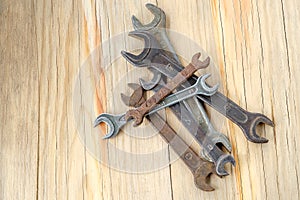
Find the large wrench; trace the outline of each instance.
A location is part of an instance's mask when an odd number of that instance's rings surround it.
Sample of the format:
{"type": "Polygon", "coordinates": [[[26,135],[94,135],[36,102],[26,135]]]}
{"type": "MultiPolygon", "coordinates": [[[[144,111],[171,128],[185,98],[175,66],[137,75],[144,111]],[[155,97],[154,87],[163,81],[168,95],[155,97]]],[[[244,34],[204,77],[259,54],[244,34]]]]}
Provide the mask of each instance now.
{"type": "MultiPolygon", "coordinates": [[[[251,113],[243,109],[221,93],[217,92],[211,97],[206,97],[202,95],[197,95],[198,98],[208,104],[215,109],[238,125],[242,130],[246,138],[250,141],[256,143],[263,143],[268,142],[268,140],[256,134],[256,126],[260,123],[265,123],[271,126],[274,126],[273,122],[268,118],[266,116],[259,113],[251,113]]],[[[138,37],[144,39],[145,43],[145,47],[141,54],[136,55],[123,51],[121,53],[126,60],[132,64],[138,67],[150,66],[154,68],[163,74],[171,78],[182,68],[182,65],[170,57],[165,51],[161,49],[159,44],[153,36],[147,32],[143,31],[133,31],[129,35],[138,37]],[[169,64],[173,67],[164,67],[169,64]]],[[[197,76],[192,76],[189,80],[190,83],[193,84],[197,78],[197,76]]],[[[182,87],[186,87],[183,84],[182,87]]]]}
{"type": "MultiPolygon", "coordinates": [[[[164,99],[157,105],[150,110],[146,115],[150,115],[164,108],[168,107],[194,95],[194,96],[198,94],[208,95],[212,95],[217,92],[218,85],[215,86],[211,88],[207,86],[205,80],[210,76],[208,75],[204,75],[200,77],[199,77],[198,81],[192,86],[184,91],[180,91],[169,96],[164,99]]],[[[117,135],[122,127],[129,121],[125,119],[125,117],[126,113],[121,114],[117,115],[114,115],[106,113],[101,113],[96,119],[94,123],[94,127],[98,126],[99,124],[103,122],[107,124],[109,128],[109,132],[103,137],[106,139],[117,135]]],[[[136,104],[135,101],[134,104],[136,104]]]]}

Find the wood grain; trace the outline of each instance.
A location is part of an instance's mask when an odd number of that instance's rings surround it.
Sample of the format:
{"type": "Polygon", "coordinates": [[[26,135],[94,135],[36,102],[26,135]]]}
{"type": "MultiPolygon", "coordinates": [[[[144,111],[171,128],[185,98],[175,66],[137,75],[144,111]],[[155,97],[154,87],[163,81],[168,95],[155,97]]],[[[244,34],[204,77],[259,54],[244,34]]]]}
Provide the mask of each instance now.
{"type": "MultiPolygon", "coordinates": [[[[231,175],[222,179],[212,176],[211,183],[217,190],[209,193],[201,191],[194,186],[192,175],[186,167],[146,121],[137,129],[128,124],[117,137],[105,142],[101,139],[106,127],[92,129],[92,122],[96,115],[103,112],[120,113],[127,110],[120,100],[120,92],[128,94],[132,91],[126,86],[126,82],[137,82],[139,77],[150,78],[151,74],[144,69],[136,69],[120,57],[120,50],[129,50],[142,47],[143,43],[127,36],[127,32],[132,30],[131,15],[135,15],[143,22],[150,22],[153,16],[143,5],[149,1],[73,1],[43,0],[5,1],[0,1],[0,67],[1,108],[0,157],[0,199],[219,199],[300,199],[300,188],[299,179],[300,165],[298,153],[300,149],[299,139],[300,71],[298,66],[300,46],[298,19],[300,14],[300,2],[295,0],[257,1],[259,0],[231,1],[171,1],[164,0],[150,1],[163,9],[167,15],[167,24],[175,49],[180,55],[184,55],[183,62],[188,62],[194,50],[188,43],[182,44],[177,35],[189,39],[200,46],[211,57],[213,62],[207,72],[213,72],[212,82],[219,81],[222,85],[221,91],[241,106],[252,112],[260,112],[270,117],[275,123],[275,128],[260,125],[257,131],[270,140],[267,144],[254,144],[247,141],[238,127],[210,108],[206,107],[217,129],[229,136],[233,146],[233,155],[237,162],[236,168],[228,168],[231,175]]],[[[166,113],[168,120],[193,147],[198,152],[199,147],[187,132],[167,110],[166,113]]]]}

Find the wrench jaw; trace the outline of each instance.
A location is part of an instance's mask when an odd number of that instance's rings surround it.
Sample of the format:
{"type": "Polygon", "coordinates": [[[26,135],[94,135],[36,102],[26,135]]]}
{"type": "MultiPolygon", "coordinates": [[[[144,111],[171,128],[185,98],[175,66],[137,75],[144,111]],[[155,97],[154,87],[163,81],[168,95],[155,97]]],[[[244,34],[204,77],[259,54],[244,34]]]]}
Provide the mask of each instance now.
{"type": "Polygon", "coordinates": [[[129,33],[129,37],[130,36],[145,40],[144,41],[144,48],[140,54],[139,55],[135,55],[131,53],[125,51],[121,51],[121,54],[128,62],[137,67],[140,67],[151,66],[152,62],[152,58],[153,60],[162,50],[161,46],[159,44],[155,38],[149,33],[145,31],[133,31],[129,33]]]}
{"type": "Polygon", "coordinates": [[[197,53],[193,55],[191,64],[194,66],[197,66],[201,68],[199,69],[202,69],[208,67],[208,66],[210,63],[210,57],[207,57],[204,61],[200,61],[199,59],[201,55],[200,51],[199,53],[197,53]]]}
{"type": "Polygon", "coordinates": [[[258,124],[263,123],[268,125],[272,127],[274,127],[274,123],[267,117],[264,115],[259,113],[255,113],[253,117],[253,120],[249,120],[252,122],[246,125],[248,126],[242,127],[241,127],[246,138],[250,141],[256,143],[267,143],[268,141],[269,140],[265,138],[260,136],[256,133],[256,129],[258,125],[258,124]]]}
{"type": "Polygon", "coordinates": [[[135,30],[150,30],[159,27],[165,27],[166,19],[166,17],[165,13],[161,9],[154,5],[149,3],[148,2],[145,6],[154,16],[153,20],[150,23],[146,24],[142,24],[133,14],[132,19],[132,23],[134,27],[135,30]]]}
{"type": "MultiPolygon", "coordinates": [[[[217,91],[219,87],[219,84],[214,85],[216,86],[211,87],[206,84],[206,80],[212,75],[210,74],[207,74],[203,75],[200,79],[200,84],[202,88],[207,92],[211,94],[211,96],[215,94],[217,91]]],[[[196,84],[199,84],[198,81],[198,79],[196,84]]]]}
{"type": "Polygon", "coordinates": [[[227,163],[231,163],[234,167],[235,165],[236,164],[234,159],[231,155],[227,154],[223,154],[225,155],[220,156],[216,163],[215,162],[216,168],[216,173],[221,176],[226,176],[230,174],[225,170],[225,164],[227,163]]]}
{"type": "MultiPolygon", "coordinates": [[[[230,154],[232,150],[231,144],[228,138],[228,137],[223,134],[216,132],[215,132],[213,133],[208,134],[203,142],[203,145],[208,146],[216,146],[220,147],[221,146],[225,148],[230,154]],[[218,135],[217,137],[214,135],[218,135]]],[[[213,160],[207,151],[203,148],[200,152],[200,155],[207,160],[208,160],[211,162],[213,162],[213,160]]]]}
{"type": "Polygon", "coordinates": [[[102,138],[104,139],[108,139],[117,135],[118,134],[120,129],[122,125],[120,126],[119,126],[113,122],[115,121],[110,118],[120,118],[123,116],[121,115],[112,115],[105,113],[103,113],[99,115],[94,122],[94,128],[98,126],[98,125],[105,122],[108,127],[109,132],[102,138]]]}
{"type": "Polygon", "coordinates": [[[208,181],[211,174],[216,174],[216,172],[214,164],[209,162],[205,162],[205,163],[197,168],[194,173],[194,182],[197,187],[202,190],[207,191],[214,191],[214,188],[208,184],[208,181]]]}
{"type": "Polygon", "coordinates": [[[148,90],[147,91],[152,89],[160,82],[162,75],[161,73],[156,70],[152,69],[154,68],[149,67],[148,69],[152,72],[154,76],[153,76],[152,80],[148,81],[148,82],[141,78],[139,80],[140,84],[144,90],[148,90]]]}

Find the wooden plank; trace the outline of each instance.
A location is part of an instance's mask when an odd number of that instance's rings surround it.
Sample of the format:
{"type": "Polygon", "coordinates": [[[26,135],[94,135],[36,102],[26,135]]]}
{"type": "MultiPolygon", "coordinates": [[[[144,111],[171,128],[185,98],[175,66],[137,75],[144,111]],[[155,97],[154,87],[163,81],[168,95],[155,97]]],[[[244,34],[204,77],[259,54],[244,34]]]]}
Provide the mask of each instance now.
{"type": "MultiPolygon", "coordinates": [[[[299,114],[300,90],[298,86],[300,72],[297,67],[300,41],[298,36],[299,28],[296,22],[299,18],[300,2],[293,0],[289,1],[277,0],[272,2],[255,0],[209,1],[151,1],[166,12],[170,38],[183,62],[187,63],[194,52],[204,50],[212,59],[211,67],[199,73],[209,72],[213,74],[212,83],[218,82],[222,84],[221,91],[244,108],[250,111],[263,113],[272,118],[276,124],[275,128],[264,126],[258,127],[258,132],[269,139],[268,144],[253,144],[247,141],[238,127],[210,108],[207,108],[217,129],[229,136],[233,146],[233,155],[237,162],[237,167],[228,169],[231,175],[222,179],[213,176],[211,182],[217,191],[207,193],[195,188],[191,174],[186,167],[146,121],[138,128],[127,125],[116,138],[106,141],[101,139],[106,127],[94,129],[91,124],[96,115],[103,112],[120,113],[127,109],[120,100],[119,92],[128,94],[132,91],[126,86],[126,82],[138,82],[139,77],[149,78],[150,74],[144,69],[138,69],[127,63],[120,56],[120,50],[132,50],[143,46],[142,42],[127,36],[127,32],[133,29],[130,16],[134,14],[145,23],[150,22],[153,16],[143,5],[148,1],[80,1],[64,2],[55,0],[49,1],[29,1],[13,2],[4,1],[0,6],[1,44],[0,65],[3,69],[0,74],[1,78],[1,106],[0,163],[0,199],[7,199],[178,199],[218,198],[231,199],[286,199],[299,198],[300,194],[299,176],[300,164],[297,154],[299,150],[299,114]]],[[[185,129],[178,122],[168,110],[167,119],[193,147],[197,153],[200,148],[185,129]]]]}
{"type": "Polygon", "coordinates": [[[0,132],[0,199],[35,199],[37,187],[38,147],[38,136],[39,110],[38,75],[38,71],[36,55],[37,54],[35,37],[36,33],[34,15],[32,14],[34,9],[32,4],[28,1],[11,2],[5,1],[0,6],[0,65],[1,69],[0,76],[0,86],[1,90],[0,101],[0,115],[1,119],[0,132]]]}

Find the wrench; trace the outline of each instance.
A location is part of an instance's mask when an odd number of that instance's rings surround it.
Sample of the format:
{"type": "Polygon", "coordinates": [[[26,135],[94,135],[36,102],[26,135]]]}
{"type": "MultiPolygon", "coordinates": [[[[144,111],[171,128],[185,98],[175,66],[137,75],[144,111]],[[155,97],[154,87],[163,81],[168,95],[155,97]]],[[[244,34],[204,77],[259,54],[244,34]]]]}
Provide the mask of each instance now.
{"type": "Polygon", "coordinates": [[[134,126],[137,126],[142,123],[144,115],[156,106],[157,102],[158,103],[171,93],[174,90],[182,83],[186,81],[195,72],[199,69],[206,68],[209,64],[210,60],[209,57],[202,62],[199,59],[201,55],[202,54],[198,53],[193,56],[192,61],[189,65],[188,65],[181,71],[169,82],[148,99],[140,106],[138,108],[132,109],[128,111],[127,112],[125,116],[125,120],[128,120],[132,118],[135,119],[134,126]]]}
{"type": "MultiPolygon", "coordinates": [[[[168,97],[161,101],[161,103],[152,108],[152,110],[146,114],[149,115],[158,111],[164,108],[168,107],[181,101],[185,99],[185,98],[189,98],[190,92],[190,91],[194,91],[194,95],[201,94],[199,93],[206,95],[212,95],[217,91],[218,85],[215,86],[211,88],[207,87],[205,80],[210,76],[208,75],[204,75],[198,78],[200,79],[192,86],[185,92],[181,92],[177,93],[179,94],[178,98],[176,98],[176,93],[171,96],[171,99],[168,97]]],[[[94,127],[98,126],[99,124],[103,122],[107,124],[109,128],[109,132],[104,136],[104,139],[107,139],[118,134],[121,128],[122,127],[126,124],[128,120],[126,120],[125,116],[127,112],[122,114],[116,115],[105,113],[100,114],[96,119],[94,123],[94,127]]],[[[142,95],[142,94],[139,93],[139,90],[136,90],[135,96],[139,101],[142,95]]],[[[126,98],[124,102],[127,102],[132,105],[132,104],[136,104],[136,101],[132,102],[126,98]]],[[[130,84],[131,87],[136,88],[137,88],[134,84],[130,84]]],[[[142,104],[144,103],[143,101],[142,104]]]]}
{"type": "Polygon", "coordinates": [[[212,191],[215,189],[207,184],[207,179],[210,174],[216,174],[216,171],[214,163],[209,162],[202,159],[184,142],[168,124],[167,122],[164,122],[163,118],[157,113],[147,117],[154,127],[158,130],[160,134],[164,139],[180,157],[188,167],[192,173],[194,177],[194,182],[197,187],[205,191],[212,191]]]}
{"type": "MultiPolygon", "coordinates": [[[[211,97],[206,97],[202,95],[197,95],[197,98],[201,100],[209,105],[231,120],[241,128],[246,138],[250,141],[256,143],[264,143],[268,142],[268,140],[256,134],[256,126],[260,123],[264,123],[269,125],[274,126],[273,122],[268,118],[266,116],[259,113],[251,113],[243,109],[221,93],[217,92],[211,97]]],[[[142,31],[133,31],[128,35],[138,37],[144,39],[145,43],[145,47],[141,54],[136,55],[123,51],[121,53],[126,60],[132,64],[138,67],[150,66],[154,68],[163,74],[171,78],[181,69],[182,69],[182,65],[177,62],[173,59],[168,56],[165,51],[160,48],[160,46],[154,37],[150,34],[146,32],[142,31]],[[173,67],[163,67],[167,65],[165,64],[169,64],[173,67]]],[[[189,80],[190,83],[193,84],[197,78],[197,76],[192,76],[189,80]]]]}
{"type": "MultiPolygon", "coordinates": [[[[215,189],[209,185],[207,180],[211,174],[216,174],[215,165],[209,162],[202,159],[190,148],[188,144],[183,141],[170,126],[158,113],[154,113],[150,116],[146,117],[151,123],[159,132],[160,136],[170,145],[175,152],[188,167],[192,173],[194,178],[194,182],[197,187],[202,190],[207,191],[212,191],[215,189]]],[[[139,97],[140,91],[144,90],[137,84],[130,84],[130,88],[134,88],[134,91],[130,97],[124,101],[125,105],[133,107],[138,107],[141,101],[145,101],[143,95],[139,97]]]]}

